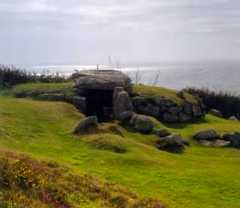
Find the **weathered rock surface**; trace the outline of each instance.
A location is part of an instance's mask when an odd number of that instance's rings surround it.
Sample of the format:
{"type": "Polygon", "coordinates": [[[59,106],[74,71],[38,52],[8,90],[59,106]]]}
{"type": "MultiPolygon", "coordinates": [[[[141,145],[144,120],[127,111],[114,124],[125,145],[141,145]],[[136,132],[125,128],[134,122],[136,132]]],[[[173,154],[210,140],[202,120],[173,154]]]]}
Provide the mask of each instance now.
{"type": "Polygon", "coordinates": [[[82,120],[80,122],[76,128],[75,127],[74,133],[77,134],[87,134],[91,133],[96,130],[96,129],[98,125],[98,120],[96,116],[91,116],[86,118],[85,118],[82,120]]]}
{"type": "Polygon", "coordinates": [[[75,84],[76,88],[81,89],[105,90],[112,90],[112,91],[117,87],[123,87],[127,92],[131,92],[132,89],[131,82],[130,78],[122,72],[114,70],[83,70],[76,74],[74,78],[75,78],[75,84]]]}
{"type": "Polygon", "coordinates": [[[122,124],[126,125],[130,125],[130,123],[131,119],[135,113],[131,111],[126,111],[122,112],[119,116],[119,120],[120,120],[122,124]]]}
{"type": "MultiPolygon", "coordinates": [[[[119,120],[122,120],[122,113],[127,112],[132,112],[133,110],[133,108],[131,100],[127,92],[122,89],[124,88],[120,87],[116,87],[114,91],[113,98],[113,105],[114,117],[119,120]]],[[[126,119],[125,117],[124,120],[126,119]]]]}
{"type": "Polygon", "coordinates": [[[204,130],[199,132],[193,136],[194,139],[198,141],[205,140],[210,141],[214,141],[220,138],[220,136],[215,130],[209,129],[211,130],[204,130]]]}
{"type": "Polygon", "coordinates": [[[159,97],[152,97],[136,96],[132,98],[135,113],[138,113],[147,115],[152,116],[159,120],[171,123],[181,122],[182,123],[187,122],[191,122],[195,120],[197,120],[201,118],[205,115],[205,109],[203,105],[200,101],[195,103],[191,103],[187,101],[183,101],[182,103],[176,103],[172,100],[168,99],[167,98],[158,96],[159,97]]]}
{"type": "Polygon", "coordinates": [[[158,149],[170,152],[176,153],[180,153],[184,151],[185,147],[186,146],[184,146],[186,142],[184,141],[180,135],[171,135],[169,136],[160,138],[157,142],[157,147],[158,149]]]}
{"type": "Polygon", "coordinates": [[[170,123],[174,123],[178,122],[178,118],[177,114],[174,114],[172,113],[167,112],[163,114],[163,120],[166,122],[170,123]]]}
{"type": "Polygon", "coordinates": [[[225,140],[230,142],[230,146],[236,148],[240,148],[240,133],[238,132],[234,132],[236,133],[228,134],[224,134],[222,138],[225,140]]]}
{"type": "Polygon", "coordinates": [[[85,113],[87,108],[86,99],[85,97],[76,96],[72,96],[68,98],[68,102],[72,103],[81,113],[85,113]]]}
{"type": "Polygon", "coordinates": [[[214,141],[203,140],[199,141],[199,144],[203,145],[201,146],[212,147],[228,147],[230,146],[230,142],[228,141],[223,140],[219,139],[214,141]]]}
{"type": "Polygon", "coordinates": [[[220,140],[219,139],[215,141],[213,145],[216,147],[228,147],[232,144],[231,143],[230,141],[220,140]]]}
{"type": "Polygon", "coordinates": [[[234,121],[239,121],[237,117],[236,116],[232,116],[228,119],[234,121]]]}
{"type": "Polygon", "coordinates": [[[130,124],[135,130],[141,133],[147,134],[152,132],[154,127],[154,125],[152,121],[146,116],[137,114],[133,114],[132,118],[131,116],[130,124]]]}
{"type": "Polygon", "coordinates": [[[222,118],[223,116],[222,112],[216,109],[211,109],[208,113],[214,116],[222,118]]]}

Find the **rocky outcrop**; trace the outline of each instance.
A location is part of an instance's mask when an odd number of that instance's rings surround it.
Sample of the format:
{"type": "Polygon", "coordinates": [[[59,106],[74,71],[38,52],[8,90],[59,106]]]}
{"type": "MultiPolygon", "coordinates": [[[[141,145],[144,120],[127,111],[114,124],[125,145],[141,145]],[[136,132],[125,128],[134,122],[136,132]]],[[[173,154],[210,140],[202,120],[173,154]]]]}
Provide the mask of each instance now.
{"type": "Polygon", "coordinates": [[[134,111],[138,113],[147,115],[152,116],[159,120],[166,122],[173,123],[180,122],[182,123],[187,122],[191,122],[201,118],[205,115],[205,110],[203,104],[199,101],[195,103],[194,101],[193,103],[186,101],[184,101],[180,104],[173,101],[164,97],[151,97],[137,96],[132,98],[134,109],[134,111]]]}
{"type": "Polygon", "coordinates": [[[207,141],[214,141],[220,138],[220,136],[215,130],[209,129],[211,130],[204,130],[197,133],[193,136],[194,139],[198,141],[206,140],[207,141]]]}
{"type": "Polygon", "coordinates": [[[240,148],[240,134],[239,132],[231,133],[227,133],[221,136],[214,130],[206,130],[200,132],[193,136],[195,137],[192,137],[200,143],[198,144],[204,145],[202,146],[217,147],[227,147],[240,148]]]}
{"type": "Polygon", "coordinates": [[[128,92],[131,92],[132,88],[131,81],[129,77],[123,73],[119,71],[113,70],[83,70],[76,74],[74,78],[75,80],[75,87],[78,89],[83,89],[104,90],[112,90],[112,91],[117,87],[121,87],[128,92]]]}
{"type": "Polygon", "coordinates": [[[180,135],[179,135],[173,134],[175,135],[171,135],[164,137],[163,137],[157,140],[157,147],[158,149],[174,153],[182,153],[184,151],[186,142],[184,141],[180,135]]]}

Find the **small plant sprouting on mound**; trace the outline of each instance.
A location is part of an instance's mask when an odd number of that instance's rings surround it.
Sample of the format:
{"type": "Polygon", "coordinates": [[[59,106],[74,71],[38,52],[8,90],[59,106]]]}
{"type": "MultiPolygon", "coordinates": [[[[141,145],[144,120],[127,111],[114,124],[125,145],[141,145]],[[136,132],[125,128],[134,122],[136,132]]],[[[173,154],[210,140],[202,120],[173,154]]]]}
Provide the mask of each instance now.
{"type": "Polygon", "coordinates": [[[99,208],[103,207],[110,208],[162,208],[163,206],[157,200],[145,199],[144,200],[140,199],[133,193],[122,187],[115,184],[103,181],[87,175],[77,175],[70,173],[70,170],[59,166],[54,163],[41,162],[22,156],[16,155],[12,153],[1,153],[0,160],[0,208],[19,208],[23,207],[34,208],[44,208],[48,207],[61,208],[71,208],[84,207],[95,202],[94,207],[99,208]]]}
{"type": "Polygon", "coordinates": [[[125,139],[117,135],[107,134],[100,134],[96,135],[90,136],[86,138],[86,142],[91,146],[97,149],[111,151],[117,153],[123,153],[127,152],[127,148],[125,144],[125,139]]]}

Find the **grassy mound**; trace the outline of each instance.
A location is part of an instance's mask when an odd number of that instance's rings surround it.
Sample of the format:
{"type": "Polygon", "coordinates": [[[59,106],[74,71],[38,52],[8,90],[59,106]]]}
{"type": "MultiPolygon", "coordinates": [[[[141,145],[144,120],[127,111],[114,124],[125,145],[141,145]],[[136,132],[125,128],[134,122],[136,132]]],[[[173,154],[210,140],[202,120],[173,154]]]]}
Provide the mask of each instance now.
{"type": "Polygon", "coordinates": [[[104,150],[106,150],[118,153],[123,153],[127,152],[127,145],[124,139],[124,138],[121,137],[116,135],[108,134],[101,134],[99,135],[95,135],[85,138],[85,141],[91,146],[97,149],[104,150]]]}
{"type": "MultiPolygon", "coordinates": [[[[93,148],[86,141],[84,136],[75,136],[71,133],[83,116],[72,105],[59,102],[46,102],[12,98],[2,96],[0,99],[0,148],[6,150],[24,153],[38,159],[56,162],[69,169],[73,175],[92,175],[127,187],[131,192],[135,192],[139,196],[156,198],[162,200],[168,207],[179,208],[199,208],[203,207],[210,208],[220,207],[227,208],[236,208],[240,207],[240,182],[238,179],[240,176],[240,151],[233,149],[228,149],[204,147],[193,144],[189,147],[183,155],[177,155],[160,151],[153,145],[156,139],[154,135],[143,135],[123,129],[122,130],[123,137],[127,150],[124,154],[118,154],[112,151],[104,151],[93,148]]],[[[157,126],[169,128],[172,131],[180,133],[187,139],[199,130],[212,128],[218,130],[222,133],[235,131],[239,129],[239,122],[229,121],[211,116],[207,116],[205,120],[195,124],[173,125],[169,126],[155,121],[157,126]]],[[[35,207],[49,207],[42,204],[39,198],[35,198],[31,199],[23,190],[17,187],[16,195],[22,196],[30,200],[34,200],[35,207]]],[[[97,200],[83,207],[104,207],[99,205],[97,200]]],[[[93,139],[99,135],[91,135],[93,139]]],[[[118,197],[112,201],[120,201],[118,197]]],[[[21,197],[13,196],[14,197],[21,199],[21,197]]]]}
{"type": "Polygon", "coordinates": [[[20,156],[12,153],[2,153],[0,159],[0,194],[0,207],[24,207],[33,208],[37,207],[41,208],[50,207],[62,208],[93,207],[120,208],[124,207],[135,208],[147,207],[151,208],[162,207],[159,201],[148,199],[140,199],[134,194],[122,187],[105,181],[101,181],[93,177],[85,175],[73,175],[67,168],[63,168],[55,163],[40,162],[24,156],[20,156]]]}
{"type": "MultiPolygon", "coordinates": [[[[176,103],[180,103],[184,100],[177,94],[179,93],[175,90],[162,87],[155,86],[151,86],[139,84],[140,85],[134,85],[133,92],[144,96],[151,97],[160,96],[165,97],[176,102],[176,103]]],[[[190,94],[184,92],[183,95],[186,100],[190,102],[196,102],[195,98],[190,94]]]]}
{"type": "Polygon", "coordinates": [[[19,97],[36,97],[40,95],[41,94],[58,93],[62,94],[66,96],[70,96],[74,94],[74,90],[73,88],[74,84],[71,82],[63,82],[61,83],[29,83],[17,85],[11,90],[11,92],[14,96],[19,97]]]}

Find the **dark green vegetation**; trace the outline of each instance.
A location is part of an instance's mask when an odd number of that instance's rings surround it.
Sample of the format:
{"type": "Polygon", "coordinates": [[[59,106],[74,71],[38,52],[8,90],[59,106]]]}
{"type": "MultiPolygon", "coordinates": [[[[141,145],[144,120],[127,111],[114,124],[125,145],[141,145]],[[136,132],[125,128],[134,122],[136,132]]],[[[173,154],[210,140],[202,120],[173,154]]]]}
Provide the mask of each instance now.
{"type": "MultiPolygon", "coordinates": [[[[187,148],[184,154],[173,154],[161,151],[156,148],[155,143],[157,138],[153,135],[143,135],[123,128],[115,124],[118,128],[117,132],[107,124],[106,131],[98,134],[79,136],[74,136],[72,133],[75,127],[83,116],[72,105],[60,102],[35,101],[30,99],[17,99],[10,96],[1,96],[0,101],[0,147],[2,151],[10,151],[17,155],[13,157],[2,154],[2,158],[8,159],[7,166],[9,165],[10,178],[14,175],[15,165],[21,164],[34,172],[29,175],[36,181],[43,176],[34,173],[35,166],[45,170],[37,173],[45,173],[44,177],[51,177],[52,172],[61,172],[52,182],[47,178],[42,181],[48,181],[33,191],[26,190],[19,184],[19,180],[11,180],[11,189],[1,188],[1,194],[6,203],[11,195],[18,205],[29,203],[33,207],[52,207],[56,196],[56,198],[61,200],[62,205],[87,208],[104,207],[127,207],[125,203],[129,201],[138,203],[139,199],[135,199],[131,192],[135,193],[141,197],[151,197],[158,199],[171,208],[213,208],[217,207],[228,208],[235,208],[240,207],[240,166],[240,153],[238,149],[202,147],[189,139],[198,131],[211,128],[216,130],[221,134],[238,130],[240,125],[238,121],[230,121],[209,115],[199,123],[193,124],[184,124],[166,125],[152,118],[156,126],[166,128],[173,132],[179,133],[185,138],[190,140],[191,146],[187,148]],[[50,195],[50,202],[43,203],[39,194],[42,189],[47,191],[47,196],[50,195]],[[126,190],[114,185],[106,188],[104,180],[126,187],[130,192],[126,190]],[[23,153],[33,158],[33,162],[21,158],[17,153],[23,153]],[[94,191],[97,183],[99,188],[96,196],[94,191]],[[102,197],[101,192],[107,189],[106,196],[102,197]],[[46,162],[36,162],[35,158],[46,162]],[[95,178],[87,176],[85,181],[84,173],[95,178]],[[81,178],[80,183],[76,178],[81,178]],[[69,181],[69,175],[73,176],[69,181]],[[87,193],[83,192],[81,186],[87,193]],[[89,191],[89,187],[94,188],[89,191]]],[[[20,86],[16,86],[13,90],[43,89],[44,84],[28,84],[20,86]]],[[[65,84],[49,84],[45,89],[70,90],[65,84]]],[[[158,91],[154,88],[158,93],[167,95],[169,90],[158,91]]],[[[177,94],[176,93],[169,93],[169,97],[177,94]]],[[[5,203],[3,207],[11,207],[5,203]]],[[[147,204],[155,203],[152,201],[147,204]]]]}
{"type": "Polygon", "coordinates": [[[217,92],[211,91],[207,89],[201,89],[189,88],[184,91],[186,91],[194,95],[196,95],[200,97],[203,101],[205,105],[207,108],[207,110],[216,109],[222,112],[222,113],[225,118],[229,118],[229,117],[234,115],[238,117],[239,119],[240,115],[240,97],[232,94],[231,93],[221,92],[217,92]]]}
{"type": "Polygon", "coordinates": [[[72,82],[62,82],[60,83],[30,83],[17,85],[11,89],[10,93],[17,97],[30,97],[38,99],[41,99],[41,95],[44,94],[60,94],[66,97],[71,96],[74,94],[74,87],[73,89],[74,83],[72,82]]]}
{"type": "Polygon", "coordinates": [[[28,72],[24,70],[13,67],[6,66],[0,65],[0,87],[2,88],[6,88],[11,87],[18,84],[32,82],[48,82],[46,83],[53,82],[61,82],[66,81],[66,79],[58,74],[43,74],[45,73],[40,74],[28,72]]]}

